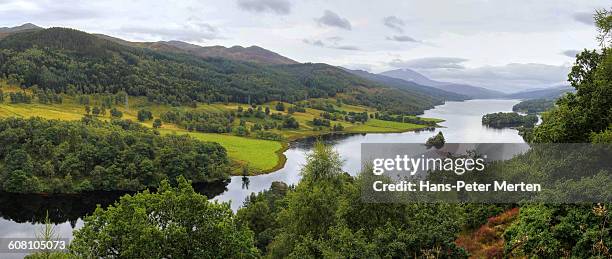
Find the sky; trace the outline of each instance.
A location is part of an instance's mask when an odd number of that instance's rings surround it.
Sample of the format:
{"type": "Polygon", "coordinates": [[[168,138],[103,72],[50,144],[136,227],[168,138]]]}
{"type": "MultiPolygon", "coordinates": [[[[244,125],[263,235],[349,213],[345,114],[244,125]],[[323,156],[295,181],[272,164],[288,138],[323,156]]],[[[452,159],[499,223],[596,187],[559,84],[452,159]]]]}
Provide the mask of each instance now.
{"type": "Polygon", "coordinates": [[[344,0],[190,0],[173,1],[153,0],[105,0],[89,1],[55,0],[44,1],[0,0],[0,27],[10,27],[30,22],[43,27],[69,27],[93,33],[101,33],[133,41],[179,40],[201,45],[244,46],[258,45],[300,62],[319,62],[377,73],[393,69],[410,68],[436,80],[470,84],[508,92],[566,84],[567,74],[577,51],[597,48],[596,30],[591,17],[596,8],[611,8],[610,0],[521,0],[511,1],[497,0],[386,0],[366,1],[344,0]]]}

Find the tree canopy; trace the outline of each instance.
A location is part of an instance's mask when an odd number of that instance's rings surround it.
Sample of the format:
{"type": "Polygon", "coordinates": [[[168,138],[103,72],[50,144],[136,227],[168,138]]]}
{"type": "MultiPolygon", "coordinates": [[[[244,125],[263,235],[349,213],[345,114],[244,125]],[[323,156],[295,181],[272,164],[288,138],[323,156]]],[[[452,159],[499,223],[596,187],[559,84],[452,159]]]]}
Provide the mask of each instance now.
{"type": "Polygon", "coordinates": [[[132,196],[126,194],[119,201],[105,209],[99,208],[90,216],[86,217],[82,228],[74,232],[74,238],[70,247],[71,252],[81,258],[256,258],[259,250],[254,246],[253,233],[245,226],[238,224],[228,204],[208,201],[206,197],[195,192],[190,183],[182,176],[177,179],[178,185],[175,189],[164,179],[156,193],[145,191],[132,196]]]}

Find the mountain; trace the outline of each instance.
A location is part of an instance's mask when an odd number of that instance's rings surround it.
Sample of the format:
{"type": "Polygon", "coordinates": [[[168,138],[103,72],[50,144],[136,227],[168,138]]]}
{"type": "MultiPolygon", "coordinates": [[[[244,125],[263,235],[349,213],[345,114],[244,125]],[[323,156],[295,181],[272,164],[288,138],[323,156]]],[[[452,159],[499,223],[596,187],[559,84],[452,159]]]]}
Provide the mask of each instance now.
{"type": "Polygon", "coordinates": [[[44,29],[43,28],[38,26],[31,23],[27,23],[22,25],[14,27],[0,27],[0,39],[5,37],[13,33],[21,32],[25,31],[34,30],[44,29]]]}
{"type": "Polygon", "coordinates": [[[525,91],[520,92],[506,95],[505,98],[514,99],[555,99],[561,96],[566,93],[571,92],[575,92],[575,89],[566,85],[562,85],[564,86],[560,86],[554,87],[541,89],[525,91]]]}
{"type": "Polygon", "coordinates": [[[206,58],[221,58],[239,61],[244,61],[262,64],[279,65],[298,64],[298,62],[266,49],[256,46],[247,47],[235,46],[229,48],[221,46],[201,46],[180,41],[137,42],[133,42],[102,34],[94,34],[98,37],[118,43],[122,45],[147,48],[159,51],[181,53],[185,53],[196,56],[206,58]]]}
{"type": "Polygon", "coordinates": [[[27,30],[43,29],[40,27],[31,23],[27,23],[22,25],[14,27],[0,27],[0,33],[11,33],[27,30]]]}
{"type": "Polygon", "coordinates": [[[409,69],[398,69],[380,73],[380,75],[391,77],[413,82],[421,85],[428,86],[455,93],[468,96],[472,98],[482,99],[503,97],[505,93],[484,88],[464,84],[460,84],[447,82],[443,82],[432,80],[417,72],[409,69]]]}
{"type": "MultiPolygon", "coordinates": [[[[321,98],[336,97],[348,104],[361,104],[394,113],[418,114],[443,102],[442,98],[417,92],[399,89],[358,77],[339,68],[325,64],[286,64],[270,66],[255,62],[244,62],[226,58],[210,57],[204,58],[189,51],[184,51],[185,46],[178,47],[167,44],[158,45],[173,51],[157,50],[151,44],[147,47],[134,46],[121,39],[104,37],[68,28],[51,28],[11,34],[0,40],[0,74],[22,79],[24,87],[36,86],[57,92],[93,94],[98,93],[116,93],[124,91],[133,96],[143,96],[154,102],[173,105],[192,105],[196,102],[218,102],[261,103],[278,100],[291,102],[311,98],[321,98]]],[[[249,50],[261,51],[258,47],[249,50]]]]}
{"type": "Polygon", "coordinates": [[[256,46],[245,47],[235,46],[228,48],[221,46],[212,46],[204,47],[180,41],[166,41],[165,44],[181,49],[198,56],[203,57],[213,57],[224,58],[233,60],[257,62],[257,63],[282,65],[293,64],[297,64],[298,62],[266,49],[256,46]]]}
{"type": "Polygon", "coordinates": [[[366,71],[360,70],[351,70],[344,68],[348,72],[366,79],[383,84],[389,86],[417,93],[420,93],[444,99],[450,101],[462,101],[470,98],[465,95],[455,93],[442,90],[434,87],[426,86],[416,83],[412,81],[408,81],[396,78],[386,76],[378,74],[370,73],[366,71]]]}

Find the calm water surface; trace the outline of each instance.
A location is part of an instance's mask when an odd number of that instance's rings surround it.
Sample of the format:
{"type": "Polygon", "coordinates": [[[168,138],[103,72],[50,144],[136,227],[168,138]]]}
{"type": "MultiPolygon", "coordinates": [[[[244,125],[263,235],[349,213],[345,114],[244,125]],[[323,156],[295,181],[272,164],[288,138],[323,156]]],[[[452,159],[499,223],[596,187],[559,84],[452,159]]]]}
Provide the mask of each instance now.
{"type": "MultiPolygon", "coordinates": [[[[425,112],[424,117],[438,118],[446,120],[439,125],[445,127],[430,131],[376,134],[344,135],[329,136],[325,138],[326,142],[333,145],[345,161],[344,170],[353,175],[358,174],[360,167],[360,143],[422,143],[439,131],[443,132],[447,142],[454,143],[520,143],[524,142],[515,129],[493,129],[481,125],[481,117],[485,114],[495,112],[510,112],[518,100],[471,100],[463,102],[448,102],[425,112]]],[[[111,203],[119,197],[120,193],[95,193],[84,195],[64,195],[45,197],[34,195],[17,195],[0,193],[0,238],[34,237],[41,229],[47,210],[51,219],[56,225],[55,230],[60,237],[71,237],[72,230],[82,226],[82,217],[95,209],[97,203],[104,207],[111,203]]],[[[218,201],[231,202],[232,210],[237,210],[251,193],[268,189],[273,181],[282,181],[289,184],[297,184],[300,178],[300,170],[305,161],[305,156],[311,148],[314,140],[310,139],[292,143],[290,148],[285,152],[287,159],[285,167],[275,172],[265,175],[248,177],[248,181],[240,177],[232,177],[227,186],[196,186],[197,189],[218,201]]],[[[23,254],[17,255],[0,254],[0,258],[22,258],[23,254]]]]}

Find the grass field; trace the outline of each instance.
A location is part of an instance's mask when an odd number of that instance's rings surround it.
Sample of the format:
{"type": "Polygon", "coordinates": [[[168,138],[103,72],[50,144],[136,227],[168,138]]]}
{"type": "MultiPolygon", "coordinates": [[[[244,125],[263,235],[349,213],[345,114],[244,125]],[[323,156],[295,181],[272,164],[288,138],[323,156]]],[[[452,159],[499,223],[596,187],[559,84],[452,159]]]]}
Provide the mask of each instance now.
{"type": "MultiPolygon", "coordinates": [[[[252,173],[263,173],[272,171],[283,166],[286,159],[282,153],[285,149],[288,141],[305,137],[328,133],[330,130],[317,131],[312,125],[312,120],[319,117],[323,111],[309,108],[304,112],[297,112],[291,115],[300,123],[299,129],[287,129],[279,130],[275,129],[271,131],[282,135],[287,141],[275,141],[258,139],[250,137],[241,137],[227,134],[204,133],[187,131],[173,124],[165,123],[159,130],[161,134],[187,134],[199,140],[217,142],[227,149],[228,154],[234,165],[234,173],[239,174],[241,167],[247,165],[252,173]]],[[[85,114],[84,105],[77,104],[75,98],[67,95],[63,95],[63,104],[39,104],[36,99],[29,104],[10,104],[7,95],[4,102],[0,104],[0,117],[40,117],[48,119],[69,120],[80,120],[85,114]]],[[[154,117],[158,118],[161,114],[171,109],[200,110],[211,112],[236,111],[240,105],[246,110],[249,105],[232,103],[226,104],[199,104],[195,107],[172,107],[168,105],[151,104],[144,97],[129,97],[129,108],[121,105],[114,106],[123,112],[123,119],[129,119],[137,122],[137,111],[145,108],[152,111],[154,117]]],[[[355,133],[370,133],[401,132],[419,129],[425,126],[416,124],[395,122],[370,119],[365,124],[359,123],[351,123],[343,121],[333,121],[332,124],[342,124],[344,132],[355,133]]],[[[351,112],[375,112],[375,109],[361,106],[343,104],[339,106],[335,105],[336,101],[332,99],[318,99],[334,105],[335,109],[351,112]]],[[[0,81],[0,86],[5,95],[10,92],[24,91],[17,87],[10,87],[0,81]]],[[[277,113],[274,109],[275,102],[261,105],[270,108],[272,112],[277,113]]],[[[108,110],[106,115],[97,117],[103,120],[111,120],[108,110]]],[[[90,106],[98,106],[100,101],[93,98],[90,106]]],[[[152,127],[152,120],[140,123],[148,127],[152,127]]],[[[234,124],[239,125],[239,120],[235,120],[234,124]]],[[[247,122],[248,127],[255,122],[247,122]]],[[[425,119],[428,120],[441,121],[436,119],[425,119]]],[[[285,107],[291,106],[286,102],[285,107]]],[[[286,111],[281,113],[287,115],[286,111]]]]}
{"type": "Polygon", "coordinates": [[[419,129],[426,127],[426,126],[408,123],[404,123],[391,121],[386,121],[375,119],[370,119],[364,124],[360,124],[349,128],[348,131],[351,132],[401,132],[419,129]]]}
{"type": "Polygon", "coordinates": [[[199,140],[206,141],[216,142],[222,145],[227,151],[229,156],[234,162],[239,163],[238,169],[242,166],[247,166],[253,170],[263,172],[268,172],[278,167],[280,161],[281,167],[284,163],[284,157],[282,156],[283,146],[283,142],[249,138],[220,134],[192,132],[188,132],[177,130],[161,129],[160,134],[187,134],[199,140]]]}

